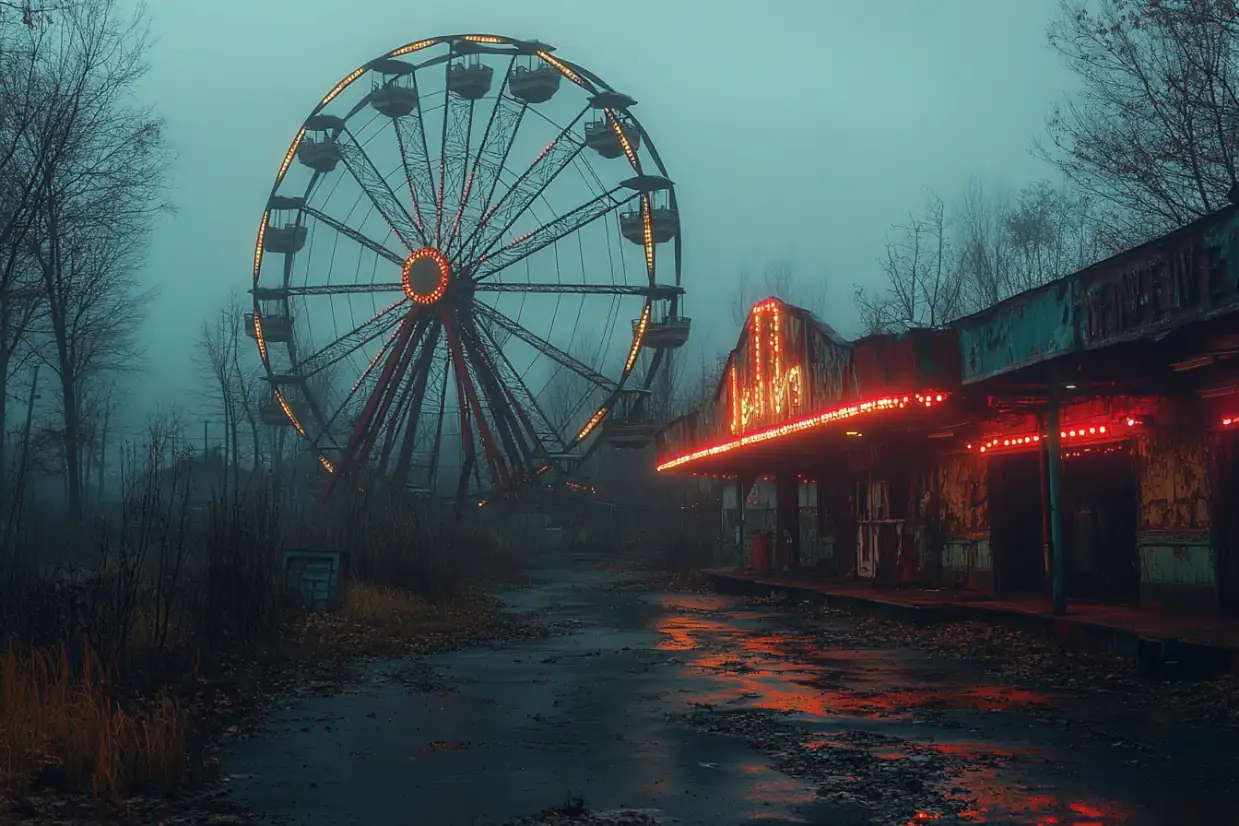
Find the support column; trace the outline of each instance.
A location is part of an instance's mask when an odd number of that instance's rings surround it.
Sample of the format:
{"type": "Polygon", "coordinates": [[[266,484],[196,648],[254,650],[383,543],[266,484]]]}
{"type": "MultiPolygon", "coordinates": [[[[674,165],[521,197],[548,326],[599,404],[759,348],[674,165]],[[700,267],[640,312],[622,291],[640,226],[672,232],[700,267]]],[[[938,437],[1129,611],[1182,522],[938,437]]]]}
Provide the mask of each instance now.
{"type": "Polygon", "coordinates": [[[1065,567],[1061,502],[1062,470],[1061,442],[1060,401],[1061,391],[1056,371],[1051,370],[1047,419],[1046,459],[1047,465],[1048,510],[1049,536],[1051,544],[1051,581],[1053,608],[1055,614],[1061,616],[1066,614],[1065,567]]]}
{"type": "MultiPolygon", "coordinates": [[[[1049,464],[1047,457],[1048,445],[1048,440],[1045,447],[1038,451],[1039,461],[1039,480],[1041,528],[1043,551],[1043,589],[1050,590],[1053,580],[1053,544],[1049,516],[1050,510],[1048,472],[1049,464]]],[[[1038,427],[1048,434],[1048,414],[1038,417],[1038,427]]]]}
{"type": "Polygon", "coordinates": [[[742,568],[746,567],[745,552],[747,532],[745,513],[748,482],[748,477],[741,473],[736,476],[737,504],[737,520],[739,536],[738,549],[738,567],[742,568]]]}

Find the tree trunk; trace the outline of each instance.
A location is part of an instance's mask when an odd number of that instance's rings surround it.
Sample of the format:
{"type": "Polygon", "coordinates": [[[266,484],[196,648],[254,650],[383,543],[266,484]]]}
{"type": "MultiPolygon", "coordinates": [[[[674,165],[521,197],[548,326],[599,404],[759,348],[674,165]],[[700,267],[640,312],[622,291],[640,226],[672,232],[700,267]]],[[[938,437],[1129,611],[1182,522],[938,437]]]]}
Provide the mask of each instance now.
{"type": "Polygon", "coordinates": [[[77,399],[76,389],[72,380],[72,367],[62,360],[61,367],[61,375],[70,377],[61,381],[63,404],[64,428],[63,432],[67,495],[70,516],[75,520],[80,520],[83,514],[80,464],[80,420],[77,399]]]}
{"type": "Polygon", "coordinates": [[[239,428],[238,417],[235,408],[230,418],[231,438],[233,448],[232,461],[233,489],[234,498],[240,496],[240,466],[239,443],[239,428]]]}
{"type": "Polygon", "coordinates": [[[259,472],[262,466],[261,443],[261,436],[258,424],[250,409],[247,406],[247,420],[251,430],[254,452],[252,464],[252,468],[255,473],[259,472]]]}
{"type": "Polygon", "coordinates": [[[7,501],[9,472],[7,446],[7,409],[8,387],[8,363],[9,359],[7,354],[0,354],[0,509],[7,501]]]}
{"type": "Polygon", "coordinates": [[[102,430],[100,434],[100,440],[98,452],[96,503],[101,503],[103,499],[104,485],[104,470],[106,459],[107,437],[109,422],[110,412],[105,410],[102,430]]]}

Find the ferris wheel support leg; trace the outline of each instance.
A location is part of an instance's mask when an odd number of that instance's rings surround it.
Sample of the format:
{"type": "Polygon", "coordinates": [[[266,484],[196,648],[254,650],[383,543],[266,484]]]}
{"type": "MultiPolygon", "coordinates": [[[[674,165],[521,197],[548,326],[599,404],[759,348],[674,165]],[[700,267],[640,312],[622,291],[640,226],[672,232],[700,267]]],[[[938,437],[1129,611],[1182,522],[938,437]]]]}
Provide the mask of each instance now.
{"type": "Polygon", "coordinates": [[[384,467],[402,417],[399,412],[388,417],[399,393],[400,402],[397,406],[398,411],[402,407],[410,389],[405,380],[417,349],[428,325],[428,320],[423,320],[406,346],[396,370],[383,396],[372,426],[368,429],[367,438],[356,462],[356,466],[361,467],[367,463],[385,423],[385,435],[381,453],[380,474],[384,467]]]}
{"type": "Polygon", "coordinates": [[[515,395],[499,380],[495,365],[483,348],[477,331],[472,325],[462,329],[462,344],[466,345],[473,356],[473,363],[489,406],[495,418],[496,427],[507,451],[513,472],[527,475],[532,471],[530,458],[538,441],[534,434],[532,442],[526,439],[521,427],[521,421],[513,412],[511,405],[515,395]]]}
{"type": "Polygon", "coordinates": [[[407,409],[405,429],[400,452],[397,458],[393,476],[396,486],[402,489],[407,486],[415,442],[427,387],[432,369],[442,327],[437,324],[424,346],[413,384],[412,400],[407,409]]]}
{"type": "Polygon", "coordinates": [[[356,466],[356,457],[368,433],[381,399],[390,383],[393,375],[404,354],[408,341],[412,334],[414,326],[414,317],[411,313],[402,320],[394,346],[388,357],[375,388],[371,394],[350,436],[341,461],[332,475],[321,499],[329,497],[339,482],[340,478],[354,470],[356,466]]]}
{"type": "Polygon", "coordinates": [[[459,335],[455,325],[455,319],[449,319],[445,324],[448,343],[462,390],[477,423],[492,480],[496,486],[505,489],[510,487],[511,481],[496,450],[492,436],[479,402],[469,374],[459,335]]]}
{"type": "MultiPolygon", "coordinates": [[[[408,359],[412,363],[416,350],[417,354],[411,373],[406,370],[402,376],[393,383],[393,387],[401,386],[400,396],[396,402],[394,415],[387,418],[385,412],[377,421],[388,421],[379,459],[378,471],[381,475],[385,473],[396,443],[396,437],[403,423],[407,430],[416,429],[416,415],[411,412],[415,407],[420,414],[420,393],[424,391],[425,378],[437,341],[438,328],[436,324],[434,331],[427,333],[425,329],[419,331],[414,341],[408,349],[408,359]],[[420,343],[421,349],[417,350],[420,343]]],[[[427,328],[432,322],[429,317],[426,321],[427,328]]]]}

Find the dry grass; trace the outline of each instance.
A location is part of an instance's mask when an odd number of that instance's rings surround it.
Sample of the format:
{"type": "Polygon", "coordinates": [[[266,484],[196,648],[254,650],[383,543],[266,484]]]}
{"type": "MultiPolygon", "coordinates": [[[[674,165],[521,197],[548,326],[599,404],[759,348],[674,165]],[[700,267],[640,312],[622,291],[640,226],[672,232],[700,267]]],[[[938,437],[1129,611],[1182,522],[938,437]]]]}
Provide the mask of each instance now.
{"type": "Polygon", "coordinates": [[[441,617],[442,610],[421,597],[397,588],[354,580],[344,592],[340,611],[345,618],[399,636],[417,632],[441,617]]]}
{"type": "MultiPolygon", "coordinates": [[[[19,790],[34,785],[51,786],[114,801],[129,793],[158,793],[172,790],[186,778],[188,716],[165,694],[140,712],[125,711],[111,694],[108,676],[97,657],[88,651],[76,668],[63,646],[53,653],[21,651],[11,646],[0,668],[0,789],[19,790]]],[[[0,798],[0,809],[8,802],[8,795],[0,798]]]]}

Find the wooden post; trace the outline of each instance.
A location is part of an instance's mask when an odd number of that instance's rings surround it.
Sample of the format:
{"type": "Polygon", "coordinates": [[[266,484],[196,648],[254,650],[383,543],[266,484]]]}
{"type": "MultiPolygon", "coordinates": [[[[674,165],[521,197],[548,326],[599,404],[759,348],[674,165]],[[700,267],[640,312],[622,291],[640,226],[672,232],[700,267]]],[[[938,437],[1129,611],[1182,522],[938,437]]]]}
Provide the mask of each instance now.
{"type": "Polygon", "coordinates": [[[1066,614],[1065,569],[1061,499],[1062,469],[1060,411],[1060,387],[1056,371],[1051,370],[1048,408],[1047,413],[1047,479],[1049,512],[1048,516],[1052,563],[1051,570],[1053,611],[1057,615],[1061,616],[1066,614]]]}

